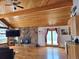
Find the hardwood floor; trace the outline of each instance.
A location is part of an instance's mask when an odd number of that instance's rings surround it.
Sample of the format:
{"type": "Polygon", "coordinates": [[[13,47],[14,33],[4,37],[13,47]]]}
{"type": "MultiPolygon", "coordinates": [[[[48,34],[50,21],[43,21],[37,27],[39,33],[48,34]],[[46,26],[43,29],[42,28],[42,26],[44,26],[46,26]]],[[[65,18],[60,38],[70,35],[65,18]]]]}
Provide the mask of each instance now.
{"type": "Polygon", "coordinates": [[[15,51],[16,49],[15,59],[66,59],[66,57],[65,50],[63,49],[51,47],[37,47],[39,48],[33,47],[16,47],[15,51]]]}

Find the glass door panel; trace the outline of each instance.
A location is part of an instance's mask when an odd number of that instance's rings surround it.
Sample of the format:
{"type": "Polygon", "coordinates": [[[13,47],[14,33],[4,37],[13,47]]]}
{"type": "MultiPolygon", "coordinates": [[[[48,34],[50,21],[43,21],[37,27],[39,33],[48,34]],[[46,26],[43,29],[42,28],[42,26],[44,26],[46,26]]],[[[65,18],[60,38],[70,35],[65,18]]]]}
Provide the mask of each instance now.
{"type": "Polygon", "coordinates": [[[56,31],[52,31],[52,35],[53,41],[53,45],[58,45],[57,38],[58,36],[56,31]]]}
{"type": "Polygon", "coordinates": [[[47,45],[51,45],[52,44],[51,35],[51,31],[48,31],[47,38],[47,45]]]}

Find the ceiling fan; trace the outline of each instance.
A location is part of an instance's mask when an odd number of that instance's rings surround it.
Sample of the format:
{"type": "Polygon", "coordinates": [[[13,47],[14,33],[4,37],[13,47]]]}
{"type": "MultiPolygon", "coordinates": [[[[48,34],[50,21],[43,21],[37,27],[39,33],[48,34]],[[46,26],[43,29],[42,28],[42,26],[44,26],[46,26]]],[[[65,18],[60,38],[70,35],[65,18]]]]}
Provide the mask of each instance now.
{"type": "Polygon", "coordinates": [[[6,2],[6,4],[4,5],[9,6],[13,6],[15,11],[17,8],[18,7],[22,9],[24,9],[24,7],[19,5],[21,4],[21,2],[17,0],[5,0],[6,2]]]}

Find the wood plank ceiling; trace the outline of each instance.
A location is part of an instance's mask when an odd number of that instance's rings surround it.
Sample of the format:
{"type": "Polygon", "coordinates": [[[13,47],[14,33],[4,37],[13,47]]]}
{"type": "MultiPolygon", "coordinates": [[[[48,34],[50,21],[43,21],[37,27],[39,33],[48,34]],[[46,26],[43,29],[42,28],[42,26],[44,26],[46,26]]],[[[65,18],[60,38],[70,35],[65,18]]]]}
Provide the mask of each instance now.
{"type": "Polygon", "coordinates": [[[5,6],[5,4],[4,1],[1,1],[0,3],[4,3],[4,4],[0,4],[4,7],[7,7],[3,9],[5,11],[1,11],[0,14],[0,18],[3,18],[13,26],[16,27],[28,27],[39,26],[37,27],[42,26],[47,26],[51,25],[49,26],[54,25],[54,26],[57,25],[58,26],[63,25],[67,25],[67,21],[69,20],[70,16],[70,11],[72,4],[72,0],[19,0],[22,2],[21,5],[22,6],[25,8],[23,9],[16,8],[18,9],[14,11],[12,8],[11,10],[12,6],[5,6]]]}

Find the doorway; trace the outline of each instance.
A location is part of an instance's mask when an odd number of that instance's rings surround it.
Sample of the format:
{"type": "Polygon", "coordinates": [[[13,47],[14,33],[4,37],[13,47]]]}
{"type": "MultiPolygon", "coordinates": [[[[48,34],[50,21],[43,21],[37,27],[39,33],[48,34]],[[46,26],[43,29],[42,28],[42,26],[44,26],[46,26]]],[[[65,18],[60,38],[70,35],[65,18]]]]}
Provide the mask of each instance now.
{"type": "Polygon", "coordinates": [[[57,30],[48,30],[47,34],[46,38],[47,36],[47,40],[46,45],[49,46],[58,46],[58,40],[57,39],[58,35],[56,31],[57,30]]]}

